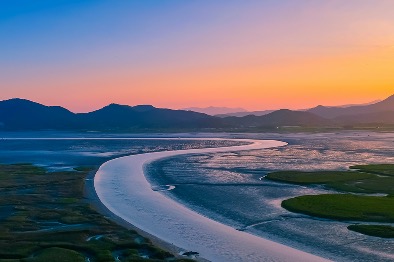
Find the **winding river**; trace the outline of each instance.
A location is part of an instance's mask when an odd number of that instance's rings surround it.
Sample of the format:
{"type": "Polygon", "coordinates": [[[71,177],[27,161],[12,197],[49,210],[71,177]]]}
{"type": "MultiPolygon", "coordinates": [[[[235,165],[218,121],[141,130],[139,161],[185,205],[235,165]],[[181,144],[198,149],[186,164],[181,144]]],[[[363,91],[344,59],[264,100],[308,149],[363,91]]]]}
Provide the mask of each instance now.
{"type": "MultiPolygon", "coordinates": [[[[228,147],[193,149],[158,152],[127,156],[111,160],[103,164],[96,173],[94,180],[94,187],[101,202],[114,214],[144,231],[153,235],[186,251],[198,252],[201,258],[213,261],[328,261],[323,258],[238,230],[203,216],[158,192],[152,189],[144,174],[144,166],[159,159],[186,154],[196,154],[240,151],[261,149],[285,146],[285,142],[270,140],[233,139],[234,141],[245,142],[249,144],[228,147]]],[[[184,138],[184,140],[221,140],[215,139],[184,138]]]]}

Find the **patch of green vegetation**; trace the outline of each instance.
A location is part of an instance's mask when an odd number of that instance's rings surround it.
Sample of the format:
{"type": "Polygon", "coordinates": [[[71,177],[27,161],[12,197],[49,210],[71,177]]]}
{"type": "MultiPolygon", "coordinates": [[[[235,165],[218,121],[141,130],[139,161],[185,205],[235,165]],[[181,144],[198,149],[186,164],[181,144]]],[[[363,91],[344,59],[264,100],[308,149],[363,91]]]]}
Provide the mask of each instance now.
{"type": "Polygon", "coordinates": [[[393,226],[383,225],[351,225],[347,227],[348,229],[359,233],[371,236],[379,237],[384,238],[394,238],[394,228],[393,226]]]}
{"type": "MultiPolygon", "coordinates": [[[[387,194],[387,196],[372,196],[348,194],[333,194],[305,196],[296,197],[282,202],[282,206],[290,211],[318,217],[340,220],[350,220],[376,222],[394,222],[394,164],[375,164],[373,165],[364,165],[350,166],[356,171],[323,171],[311,172],[289,171],[276,172],[268,174],[267,178],[275,181],[296,184],[320,184],[332,189],[348,193],[381,194],[387,194]]],[[[393,237],[394,227],[390,226],[354,225],[347,228],[367,235],[390,238],[393,237]]]]}
{"type": "Polygon", "coordinates": [[[70,204],[77,203],[78,201],[78,199],[74,198],[64,198],[60,200],[60,202],[66,204],[70,204]]]}
{"type": "Polygon", "coordinates": [[[334,183],[330,184],[330,187],[341,191],[357,193],[361,193],[372,194],[376,193],[387,194],[394,194],[394,177],[374,177],[376,178],[367,179],[360,181],[350,181],[343,183],[334,183]]]}
{"type": "Polygon", "coordinates": [[[369,192],[378,193],[388,193],[386,194],[394,193],[394,177],[377,177],[375,178],[369,179],[365,181],[360,182],[357,186],[357,187],[365,190],[369,192]]]}
{"type": "Polygon", "coordinates": [[[289,199],[282,202],[282,206],[290,211],[325,218],[341,220],[369,221],[374,222],[394,222],[394,198],[389,197],[364,196],[348,194],[326,194],[322,195],[311,195],[301,196],[289,199]]]}
{"type": "Polygon", "coordinates": [[[114,250],[129,250],[126,254],[129,259],[121,261],[137,261],[141,260],[148,261],[168,260],[177,261],[171,254],[155,247],[151,242],[131,230],[127,230],[113,223],[92,209],[85,199],[83,193],[85,179],[92,168],[80,168],[76,171],[68,172],[47,172],[43,169],[29,164],[22,164],[18,165],[0,165],[0,194],[8,196],[0,198],[0,210],[4,210],[0,222],[0,261],[17,261],[28,262],[51,261],[84,261],[88,258],[92,261],[115,261],[114,250]],[[140,253],[147,254],[149,259],[142,258],[140,253]]]}
{"type": "Polygon", "coordinates": [[[89,172],[95,169],[93,168],[95,167],[85,166],[78,166],[80,167],[75,167],[74,170],[76,171],[85,172],[89,172]]]}
{"type": "Polygon", "coordinates": [[[394,164],[372,164],[368,165],[358,165],[352,166],[349,168],[353,169],[368,173],[376,174],[388,176],[394,176],[394,164]]]}
{"type": "Polygon", "coordinates": [[[280,171],[278,172],[274,172],[267,175],[266,178],[272,180],[282,182],[297,184],[326,184],[336,182],[355,181],[377,177],[374,175],[365,173],[344,171],[317,171],[313,172],[291,171],[280,171]]]}
{"type": "Polygon", "coordinates": [[[23,261],[30,262],[46,262],[50,261],[63,262],[84,262],[85,260],[84,256],[77,252],[73,250],[65,249],[64,248],[52,247],[53,248],[48,248],[43,250],[33,258],[26,259],[23,261]]]}
{"type": "Polygon", "coordinates": [[[383,164],[381,165],[372,165],[352,166],[351,169],[356,169],[359,171],[317,171],[313,172],[291,171],[286,171],[274,172],[267,175],[266,178],[275,181],[296,184],[308,185],[309,184],[321,184],[328,188],[329,188],[344,192],[373,194],[377,193],[394,195],[394,179],[393,172],[394,165],[383,164]]]}

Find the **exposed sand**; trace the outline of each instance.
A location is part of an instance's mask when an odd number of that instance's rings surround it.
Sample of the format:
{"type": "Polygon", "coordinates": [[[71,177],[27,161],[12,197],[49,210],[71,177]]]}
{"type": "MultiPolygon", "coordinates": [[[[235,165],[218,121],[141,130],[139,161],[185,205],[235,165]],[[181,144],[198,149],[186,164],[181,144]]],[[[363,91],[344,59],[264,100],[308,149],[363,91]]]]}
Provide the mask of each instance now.
{"type": "MultiPolygon", "coordinates": [[[[238,140],[251,142],[251,144],[239,146],[228,147],[182,150],[158,152],[122,157],[104,163],[97,172],[94,179],[94,186],[100,200],[113,214],[146,232],[166,242],[188,251],[194,251],[199,253],[201,257],[213,261],[329,261],[317,256],[241,231],[215,221],[201,215],[158,192],[152,190],[151,186],[144,176],[144,166],[149,163],[158,159],[183,154],[210,153],[260,149],[284,146],[284,142],[269,140],[238,140]]],[[[196,139],[183,138],[187,140],[200,140],[196,139]]]]}

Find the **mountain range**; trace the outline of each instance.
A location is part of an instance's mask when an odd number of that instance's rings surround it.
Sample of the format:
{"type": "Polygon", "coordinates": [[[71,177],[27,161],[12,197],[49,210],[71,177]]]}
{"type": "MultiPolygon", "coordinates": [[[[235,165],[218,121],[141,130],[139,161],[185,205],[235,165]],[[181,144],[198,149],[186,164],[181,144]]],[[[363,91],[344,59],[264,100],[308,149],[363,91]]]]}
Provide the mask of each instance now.
{"type": "Polygon", "coordinates": [[[234,116],[220,117],[192,111],[159,108],[149,105],[143,105],[131,106],[115,104],[111,104],[95,111],[87,113],[74,113],[60,106],[47,106],[31,101],[18,98],[0,101],[0,130],[58,130],[125,131],[166,130],[170,131],[191,130],[197,131],[210,130],[257,130],[262,128],[295,127],[336,127],[366,125],[378,126],[385,125],[394,125],[394,94],[386,99],[372,104],[343,107],[331,107],[319,106],[303,111],[294,111],[286,109],[277,110],[263,115],[248,115],[240,117],[234,116]]]}
{"type": "Polygon", "coordinates": [[[261,116],[266,115],[275,111],[277,110],[263,110],[261,111],[240,111],[227,113],[221,114],[216,114],[215,116],[224,118],[225,117],[233,116],[238,117],[242,117],[252,115],[257,116],[261,116]]]}
{"type": "MultiPolygon", "coordinates": [[[[266,115],[275,111],[277,110],[269,110],[253,111],[241,110],[237,111],[236,112],[237,108],[228,108],[230,109],[226,112],[220,113],[215,114],[214,112],[210,113],[206,113],[212,115],[214,115],[220,117],[225,117],[232,116],[241,117],[249,115],[261,116],[266,115]]],[[[344,108],[352,106],[356,106],[369,105],[377,103],[381,101],[382,100],[376,100],[371,102],[363,104],[352,104],[336,106],[338,108],[344,108]]],[[[307,111],[310,109],[304,109],[302,110],[295,110],[298,111],[307,111]]],[[[208,109],[210,108],[205,108],[208,109]]],[[[196,111],[199,112],[201,111],[196,111]]]]}
{"type": "Polygon", "coordinates": [[[47,129],[64,130],[105,130],[109,131],[126,130],[160,129],[183,128],[216,128],[224,126],[214,117],[195,112],[179,110],[163,109],[156,108],[150,105],[127,106],[125,105],[111,104],[93,112],[85,113],[74,113],[64,108],[55,106],[47,106],[27,100],[21,99],[12,99],[0,101],[0,129],[7,130],[43,130],[47,129]]]}
{"type": "Polygon", "coordinates": [[[355,105],[347,107],[328,107],[319,105],[306,111],[322,117],[330,119],[335,119],[343,121],[347,120],[352,121],[358,120],[364,122],[376,121],[379,122],[387,122],[387,120],[391,121],[390,119],[386,119],[387,115],[385,112],[394,112],[394,94],[386,99],[373,104],[361,105],[355,105]],[[380,119],[380,114],[384,115],[383,119],[380,119]],[[372,117],[371,116],[377,117],[376,119],[372,117]]]}
{"type": "Polygon", "coordinates": [[[191,111],[192,111],[206,114],[214,116],[217,115],[224,115],[241,112],[247,113],[248,111],[242,108],[238,108],[222,107],[215,107],[212,106],[208,107],[196,107],[184,108],[180,110],[191,111]]]}

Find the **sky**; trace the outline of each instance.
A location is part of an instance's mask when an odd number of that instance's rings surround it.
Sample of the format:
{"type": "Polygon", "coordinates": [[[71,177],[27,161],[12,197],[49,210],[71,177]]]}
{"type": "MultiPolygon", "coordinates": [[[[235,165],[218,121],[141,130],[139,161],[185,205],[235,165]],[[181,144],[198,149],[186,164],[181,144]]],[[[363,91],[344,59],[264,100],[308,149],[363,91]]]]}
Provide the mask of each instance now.
{"type": "Polygon", "coordinates": [[[320,105],[338,105],[369,102],[387,97],[394,94],[394,1],[390,0],[160,0],[79,0],[0,0],[0,100],[18,97],[32,100],[48,105],[61,105],[75,112],[87,112],[112,103],[132,105],[151,104],[157,107],[173,108],[219,106],[244,108],[248,110],[277,109],[281,108],[302,109],[320,105]]]}

